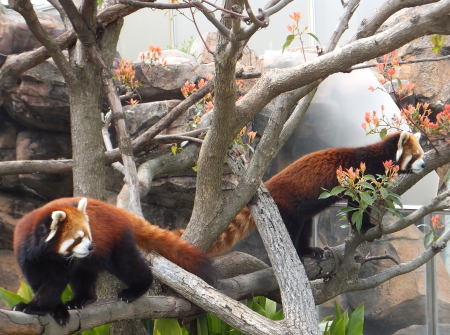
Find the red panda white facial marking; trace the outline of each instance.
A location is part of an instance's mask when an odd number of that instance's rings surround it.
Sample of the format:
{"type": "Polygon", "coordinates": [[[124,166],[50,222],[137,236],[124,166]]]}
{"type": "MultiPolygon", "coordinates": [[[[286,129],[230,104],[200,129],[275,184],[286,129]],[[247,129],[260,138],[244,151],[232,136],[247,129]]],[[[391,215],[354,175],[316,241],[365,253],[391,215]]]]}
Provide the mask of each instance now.
{"type": "Polygon", "coordinates": [[[398,144],[398,149],[396,155],[396,161],[400,168],[400,171],[411,171],[416,174],[421,172],[425,165],[423,158],[424,151],[421,147],[419,141],[420,137],[420,133],[413,134],[403,131],[400,137],[398,144]]]}
{"type": "Polygon", "coordinates": [[[56,234],[59,242],[58,253],[63,256],[71,256],[79,258],[87,257],[93,248],[92,242],[92,237],[89,224],[89,219],[86,212],[87,203],[87,199],[84,198],[79,201],[77,209],[67,209],[66,212],[62,211],[54,211],[51,216],[53,221],[51,223],[49,236],[47,237],[46,242],[51,240],[56,234]],[[59,234],[57,235],[58,230],[59,234]]]}

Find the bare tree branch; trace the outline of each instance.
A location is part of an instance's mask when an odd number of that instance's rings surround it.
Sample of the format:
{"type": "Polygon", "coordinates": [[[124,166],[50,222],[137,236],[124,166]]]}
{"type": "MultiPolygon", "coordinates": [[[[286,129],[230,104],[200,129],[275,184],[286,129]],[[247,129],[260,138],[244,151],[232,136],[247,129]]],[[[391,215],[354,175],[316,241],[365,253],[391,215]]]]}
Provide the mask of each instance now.
{"type": "MultiPolygon", "coordinates": [[[[450,59],[450,55],[446,55],[448,56],[438,57],[431,57],[413,60],[405,61],[400,61],[399,64],[401,65],[405,64],[409,64],[425,62],[430,62],[437,61],[446,60],[450,59]]],[[[345,72],[351,72],[355,70],[363,69],[368,68],[375,67],[378,65],[376,64],[362,64],[364,65],[359,65],[353,66],[345,72]]]]}
{"type": "Polygon", "coordinates": [[[377,30],[387,19],[400,10],[404,8],[420,6],[426,4],[434,3],[440,0],[404,0],[400,1],[392,0],[388,0],[379,7],[377,9],[368,19],[363,20],[357,32],[354,36],[349,42],[359,39],[371,36],[376,33],[377,30]]]}
{"type": "Polygon", "coordinates": [[[383,55],[421,36],[434,33],[450,34],[450,20],[448,16],[450,9],[450,0],[443,0],[435,4],[428,5],[426,11],[394,26],[375,36],[353,42],[335,51],[328,53],[309,62],[292,68],[266,71],[256,84],[237,104],[241,125],[245,124],[255,116],[268,102],[281,93],[301,87],[333,73],[343,71],[358,63],[383,55]],[[260,92],[268,93],[261,97],[260,92]]]}
{"type": "MultiPolygon", "coordinates": [[[[12,161],[4,161],[0,162],[0,176],[7,175],[28,174],[37,173],[58,174],[71,172],[73,163],[71,159],[61,159],[59,160],[34,160],[12,161]]],[[[197,136],[207,131],[209,128],[202,128],[194,131],[172,135],[159,135],[147,142],[142,142],[143,147],[155,145],[176,143],[180,140],[179,136],[197,136]]],[[[120,160],[120,152],[115,148],[113,151],[108,151],[105,153],[107,156],[106,164],[110,164],[119,160],[120,160]]],[[[134,152],[136,154],[140,152],[135,149],[134,152]]]]}
{"type": "Polygon", "coordinates": [[[9,0],[9,5],[23,16],[29,28],[38,41],[43,44],[54,60],[65,79],[69,85],[73,84],[75,82],[73,70],[58,44],[42,26],[34,10],[33,6],[29,0],[9,0]]]}

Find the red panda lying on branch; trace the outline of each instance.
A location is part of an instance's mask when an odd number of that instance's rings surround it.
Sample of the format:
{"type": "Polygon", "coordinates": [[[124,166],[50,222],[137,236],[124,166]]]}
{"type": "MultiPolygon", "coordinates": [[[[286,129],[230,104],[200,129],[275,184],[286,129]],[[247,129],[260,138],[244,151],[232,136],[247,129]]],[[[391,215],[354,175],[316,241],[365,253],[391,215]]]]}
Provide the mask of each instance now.
{"type": "MultiPolygon", "coordinates": [[[[395,161],[399,168],[401,173],[420,173],[424,167],[423,151],[419,143],[420,133],[412,134],[405,131],[386,136],[383,140],[371,145],[354,148],[341,148],[327,149],[311,153],[302,157],[268,180],[265,184],[277,206],[299,256],[303,257],[321,258],[323,254],[323,249],[309,246],[312,233],[313,217],[338,201],[339,197],[330,197],[326,199],[318,199],[324,188],[330,190],[338,185],[336,171],[340,166],[344,169],[359,168],[361,162],[365,162],[366,168],[365,173],[375,175],[385,173],[383,162],[390,160],[395,161]]],[[[208,254],[215,255],[226,251],[249,234],[256,226],[248,208],[245,207],[209,249],[208,254]]],[[[365,214],[363,218],[362,229],[363,231],[371,227],[369,215],[365,214]]]]}
{"type": "Polygon", "coordinates": [[[210,283],[214,281],[214,270],[209,257],[196,247],[178,238],[178,235],[158,227],[127,211],[94,199],[78,198],[62,198],[51,202],[27,214],[17,223],[14,234],[14,249],[18,262],[25,277],[35,294],[29,303],[19,303],[12,310],[33,314],[43,315],[50,313],[59,324],[67,324],[71,318],[68,309],[79,309],[97,300],[95,285],[98,271],[108,271],[129,286],[118,294],[119,299],[128,302],[132,302],[147,292],[153,280],[152,273],[140,250],[147,252],[155,251],[190,272],[210,283]],[[61,294],[69,282],[74,294],[73,298],[65,304],[61,301],[61,294]]]}

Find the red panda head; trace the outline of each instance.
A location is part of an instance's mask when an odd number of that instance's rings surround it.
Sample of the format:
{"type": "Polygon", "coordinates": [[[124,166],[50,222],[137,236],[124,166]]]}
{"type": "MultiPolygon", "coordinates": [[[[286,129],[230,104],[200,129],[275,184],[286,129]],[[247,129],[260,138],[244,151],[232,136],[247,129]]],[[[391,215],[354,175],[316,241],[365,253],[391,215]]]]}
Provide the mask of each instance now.
{"type": "Polygon", "coordinates": [[[410,171],[414,173],[420,173],[423,169],[425,165],[423,158],[424,152],[419,142],[420,137],[421,133],[412,134],[406,131],[403,131],[400,136],[398,143],[398,147],[396,155],[396,161],[400,168],[400,171],[410,171]]]}
{"type": "Polygon", "coordinates": [[[62,210],[53,211],[51,214],[52,221],[50,225],[50,231],[45,241],[48,242],[54,239],[58,240],[58,246],[56,250],[61,256],[71,256],[79,258],[82,258],[87,256],[93,248],[92,243],[92,237],[89,224],[89,219],[86,212],[87,202],[87,198],[82,198],[78,203],[77,208],[68,206],[62,210]]]}

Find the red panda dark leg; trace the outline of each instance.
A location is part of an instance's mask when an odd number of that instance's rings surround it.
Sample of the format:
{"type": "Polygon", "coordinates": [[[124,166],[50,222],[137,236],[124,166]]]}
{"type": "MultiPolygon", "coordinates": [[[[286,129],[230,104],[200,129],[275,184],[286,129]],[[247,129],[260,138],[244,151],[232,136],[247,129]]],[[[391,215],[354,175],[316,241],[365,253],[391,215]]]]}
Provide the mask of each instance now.
{"type": "Polygon", "coordinates": [[[97,270],[92,270],[86,269],[80,266],[72,275],[70,280],[70,284],[74,294],[72,299],[66,303],[67,309],[81,309],[97,300],[97,296],[95,290],[95,285],[97,278],[97,270]]]}
{"type": "Polygon", "coordinates": [[[297,233],[297,241],[293,243],[296,248],[297,252],[302,260],[303,261],[302,257],[307,257],[317,259],[323,258],[324,252],[322,248],[316,247],[311,247],[311,242],[313,227],[313,218],[308,218],[297,226],[302,226],[301,232],[297,233]]]}
{"type": "MultiPolygon", "coordinates": [[[[30,276],[25,277],[35,293],[34,297],[28,304],[24,303],[21,303],[13,307],[13,311],[21,311],[28,314],[35,314],[40,315],[51,314],[57,323],[62,324],[67,324],[71,318],[66,306],[62,302],[61,297],[62,293],[67,285],[69,280],[67,269],[58,269],[55,267],[42,266],[40,269],[36,268],[37,273],[44,273],[46,274],[44,282],[40,276],[35,274],[30,276]]],[[[27,271],[28,274],[32,270],[32,266],[28,264],[27,271]]]]}
{"type": "Polygon", "coordinates": [[[147,292],[149,289],[153,280],[152,273],[149,266],[142,256],[138,248],[136,247],[134,238],[130,232],[125,232],[121,240],[121,249],[113,251],[112,260],[112,267],[109,271],[129,286],[118,294],[118,298],[129,303],[135,300],[147,292]]]}

